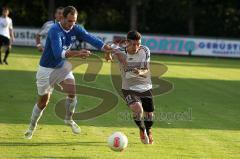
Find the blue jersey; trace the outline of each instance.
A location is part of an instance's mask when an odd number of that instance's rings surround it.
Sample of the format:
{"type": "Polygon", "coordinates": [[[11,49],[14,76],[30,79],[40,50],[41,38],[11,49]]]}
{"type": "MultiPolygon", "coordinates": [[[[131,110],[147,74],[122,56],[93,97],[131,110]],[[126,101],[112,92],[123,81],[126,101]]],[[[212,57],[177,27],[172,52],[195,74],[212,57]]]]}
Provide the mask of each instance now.
{"type": "Polygon", "coordinates": [[[72,29],[67,31],[68,30],[64,30],[60,24],[61,23],[55,23],[50,29],[48,33],[44,50],[40,60],[40,66],[46,67],[49,68],[58,68],[62,66],[64,62],[65,59],[62,57],[62,53],[70,49],[72,45],[77,39],[81,39],[89,43],[95,47],[99,49],[101,49],[104,45],[103,41],[90,34],[82,27],[78,25],[74,25],[72,29]]]}

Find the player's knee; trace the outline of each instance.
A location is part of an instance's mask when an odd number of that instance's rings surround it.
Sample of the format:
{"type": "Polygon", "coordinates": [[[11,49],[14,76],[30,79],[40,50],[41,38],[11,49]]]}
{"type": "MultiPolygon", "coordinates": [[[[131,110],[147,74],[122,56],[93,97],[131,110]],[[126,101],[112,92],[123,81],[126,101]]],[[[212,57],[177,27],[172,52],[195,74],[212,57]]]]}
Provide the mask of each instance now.
{"type": "Polygon", "coordinates": [[[77,103],[77,97],[75,96],[69,96],[68,95],[67,100],[70,100],[68,101],[74,105],[78,104],[77,103]]]}
{"type": "Polygon", "coordinates": [[[11,45],[7,46],[6,47],[5,52],[10,52],[11,46],[11,45]]]}
{"type": "Polygon", "coordinates": [[[154,113],[152,112],[145,112],[145,119],[149,121],[152,121],[154,116],[154,113]]]}
{"type": "Polygon", "coordinates": [[[143,110],[142,106],[140,102],[135,102],[131,104],[130,107],[133,111],[134,113],[143,114],[143,110]]]}
{"type": "Polygon", "coordinates": [[[152,117],[153,117],[154,113],[152,112],[145,112],[146,115],[152,117]]]}
{"type": "Polygon", "coordinates": [[[38,102],[38,105],[40,109],[43,109],[47,106],[48,102],[38,102]]]}
{"type": "Polygon", "coordinates": [[[38,106],[43,109],[47,106],[49,102],[50,94],[46,94],[48,95],[44,95],[39,97],[38,106]]]}
{"type": "Polygon", "coordinates": [[[65,80],[60,83],[60,84],[63,88],[64,92],[66,92],[67,93],[69,98],[74,98],[76,93],[76,88],[74,79],[65,79],[65,80]]]}
{"type": "Polygon", "coordinates": [[[68,98],[75,99],[76,96],[74,94],[70,94],[69,93],[68,98]]]}
{"type": "Polygon", "coordinates": [[[42,108],[44,108],[48,105],[49,101],[48,100],[46,101],[42,101],[38,102],[38,105],[42,108]]]}

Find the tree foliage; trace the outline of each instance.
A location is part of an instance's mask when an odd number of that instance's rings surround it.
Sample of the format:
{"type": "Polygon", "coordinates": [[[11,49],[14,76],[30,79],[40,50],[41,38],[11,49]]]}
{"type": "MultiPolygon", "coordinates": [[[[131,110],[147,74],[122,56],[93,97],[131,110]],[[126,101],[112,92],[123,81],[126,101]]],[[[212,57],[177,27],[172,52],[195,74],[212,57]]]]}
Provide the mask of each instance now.
{"type": "MultiPolygon", "coordinates": [[[[240,0],[130,0],[81,0],[55,0],[55,7],[61,6],[74,5],[79,11],[79,22],[84,24],[87,30],[127,32],[130,28],[130,15],[132,2],[137,4],[137,28],[141,33],[176,35],[185,35],[208,36],[217,37],[221,36],[226,37],[232,37],[237,38],[240,33],[240,0]]],[[[48,18],[48,10],[49,8],[47,0],[36,0],[32,1],[20,0],[0,0],[0,6],[8,5],[12,9],[11,16],[13,19],[15,26],[19,26],[40,27],[48,18]]]]}

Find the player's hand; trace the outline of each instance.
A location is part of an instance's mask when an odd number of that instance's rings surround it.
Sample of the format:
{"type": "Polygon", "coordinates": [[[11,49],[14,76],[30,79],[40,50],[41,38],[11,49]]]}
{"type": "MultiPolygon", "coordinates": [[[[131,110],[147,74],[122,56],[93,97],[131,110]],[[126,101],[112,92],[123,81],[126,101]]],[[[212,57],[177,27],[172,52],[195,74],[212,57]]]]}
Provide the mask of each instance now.
{"type": "Polygon", "coordinates": [[[105,44],[103,48],[102,47],[102,51],[106,52],[104,53],[104,57],[108,63],[109,60],[110,61],[112,61],[112,52],[113,50],[110,45],[105,44]]]}
{"type": "Polygon", "coordinates": [[[132,72],[141,77],[146,78],[147,77],[146,74],[148,71],[147,69],[143,70],[135,68],[132,70],[132,72]]]}
{"type": "Polygon", "coordinates": [[[140,74],[140,70],[136,68],[133,68],[132,72],[138,75],[140,74]]]}
{"type": "Polygon", "coordinates": [[[37,46],[37,48],[39,52],[43,52],[44,49],[43,46],[39,45],[41,46],[37,46]]]}
{"type": "Polygon", "coordinates": [[[108,61],[112,61],[112,56],[111,52],[105,52],[104,55],[105,60],[108,62],[108,61]]]}

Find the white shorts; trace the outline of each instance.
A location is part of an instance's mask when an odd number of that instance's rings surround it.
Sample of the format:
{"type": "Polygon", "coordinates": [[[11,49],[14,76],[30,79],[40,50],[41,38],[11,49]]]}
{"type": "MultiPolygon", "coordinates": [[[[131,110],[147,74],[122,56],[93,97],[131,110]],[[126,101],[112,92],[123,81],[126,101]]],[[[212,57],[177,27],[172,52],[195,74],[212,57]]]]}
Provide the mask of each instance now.
{"type": "Polygon", "coordinates": [[[38,73],[37,71],[36,77],[37,81],[36,81],[38,92],[38,96],[39,94],[41,96],[49,93],[53,93],[52,92],[54,88],[54,84],[58,84],[64,80],[67,79],[74,79],[74,77],[72,71],[68,71],[68,73],[65,69],[65,72],[61,71],[60,73],[59,71],[60,69],[47,68],[45,67],[39,66],[38,73]]]}

